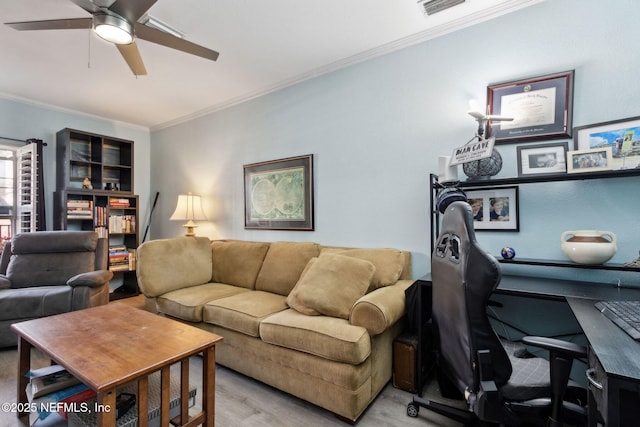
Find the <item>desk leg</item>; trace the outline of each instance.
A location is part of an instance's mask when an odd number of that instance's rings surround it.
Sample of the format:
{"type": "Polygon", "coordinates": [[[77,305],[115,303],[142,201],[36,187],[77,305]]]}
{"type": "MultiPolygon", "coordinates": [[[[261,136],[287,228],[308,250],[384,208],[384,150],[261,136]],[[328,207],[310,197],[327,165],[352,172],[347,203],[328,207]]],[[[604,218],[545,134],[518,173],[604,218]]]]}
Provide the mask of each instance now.
{"type": "Polygon", "coordinates": [[[204,425],[207,427],[213,427],[215,419],[215,346],[213,346],[203,351],[203,376],[202,380],[203,388],[203,392],[202,403],[205,414],[205,420],[204,425]]]}
{"type": "Polygon", "coordinates": [[[588,395],[587,409],[588,413],[588,427],[597,427],[597,420],[598,416],[597,405],[594,397],[592,392],[589,388],[587,391],[588,395]]]}
{"type": "Polygon", "coordinates": [[[116,388],[97,393],[97,398],[98,408],[96,408],[97,413],[98,427],[116,427],[116,388]]]}
{"type": "MultiPolygon", "coordinates": [[[[18,342],[18,355],[19,357],[17,373],[18,377],[17,384],[17,400],[18,404],[23,404],[27,403],[26,389],[28,382],[27,374],[31,368],[30,361],[31,363],[31,351],[32,345],[20,335],[18,342]]],[[[20,417],[28,414],[28,412],[23,410],[24,411],[17,412],[17,416],[20,417]]],[[[19,405],[20,408],[24,409],[26,405],[19,405]]]]}

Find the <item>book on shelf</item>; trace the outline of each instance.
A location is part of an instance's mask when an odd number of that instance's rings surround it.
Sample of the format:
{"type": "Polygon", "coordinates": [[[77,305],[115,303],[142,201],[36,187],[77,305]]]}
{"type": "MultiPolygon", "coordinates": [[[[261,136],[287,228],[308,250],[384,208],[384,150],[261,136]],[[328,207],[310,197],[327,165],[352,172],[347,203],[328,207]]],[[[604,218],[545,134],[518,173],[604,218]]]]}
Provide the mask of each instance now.
{"type": "Polygon", "coordinates": [[[67,388],[80,383],[80,381],[76,378],[63,367],[59,365],[52,365],[45,368],[31,371],[30,382],[31,393],[34,398],[37,398],[50,393],[67,388]]]}
{"type": "Polygon", "coordinates": [[[108,233],[106,227],[102,226],[96,226],[94,230],[98,235],[99,238],[108,238],[108,233]]]}
{"type": "Polygon", "coordinates": [[[126,198],[109,198],[109,206],[112,207],[130,207],[130,199],[126,198]]]}
{"type": "Polygon", "coordinates": [[[109,233],[134,233],[136,229],[135,215],[109,215],[109,233]]]}
{"type": "Polygon", "coordinates": [[[131,251],[124,245],[109,246],[109,252],[108,256],[109,260],[109,270],[114,271],[129,271],[131,263],[131,251]]]}
{"type": "Polygon", "coordinates": [[[31,426],[58,425],[59,419],[65,420],[69,411],[73,412],[82,411],[83,405],[87,405],[85,402],[96,397],[97,393],[81,382],[39,397],[34,397],[33,394],[31,384],[28,384],[25,391],[29,403],[35,404],[36,411],[29,412],[29,420],[31,426]]]}
{"type": "Polygon", "coordinates": [[[93,201],[89,200],[81,200],[71,199],[66,201],[67,213],[67,219],[93,219],[93,201]]]}
{"type": "Polygon", "coordinates": [[[97,392],[81,383],[81,385],[85,387],[79,387],[74,389],[75,393],[69,395],[59,400],[61,404],[58,409],[60,416],[64,419],[68,419],[67,411],[79,412],[76,409],[81,409],[81,413],[85,407],[81,406],[82,402],[85,402],[97,396],[97,392]]]}
{"type": "Polygon", "coordinates": [[[95,218],[94,225],[97,227],[106,227],[107,223],[106,207],[102,206],[96,206],[94,209],[95,218]]]}
{"type": "Polygon", "coordinates": [[[129,259],[128,257],[129,265],[129,270],[131,271],[135,271],[136,269],[136,250],[134,249],[128,249],[129,253],[129,259]]]}
{"type": "Polygon", "coordinates": [[[73,199],[68,199],[67,202],[67,208],[72,208],[89,209],[91,208],[93,204],[93,200],[73,199]]]}

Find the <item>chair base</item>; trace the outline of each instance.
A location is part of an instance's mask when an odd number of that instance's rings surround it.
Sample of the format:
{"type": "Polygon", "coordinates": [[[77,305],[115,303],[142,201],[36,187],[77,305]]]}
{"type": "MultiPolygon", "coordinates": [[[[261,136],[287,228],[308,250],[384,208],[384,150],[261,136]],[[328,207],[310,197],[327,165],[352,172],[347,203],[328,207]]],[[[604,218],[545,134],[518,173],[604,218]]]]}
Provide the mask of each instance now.
{"type": "Polygon", "coordinates": [[[449,406],[417,396],[414,396],[411,403],[408,404],[407,409],[407,415],[411,417],[417,417],[419,412],[419,408],[423,407],[446,417],[462,423],[466,426],[470,426],[477,425],[477,417],[471,412],[461,409],[449,406]]]}

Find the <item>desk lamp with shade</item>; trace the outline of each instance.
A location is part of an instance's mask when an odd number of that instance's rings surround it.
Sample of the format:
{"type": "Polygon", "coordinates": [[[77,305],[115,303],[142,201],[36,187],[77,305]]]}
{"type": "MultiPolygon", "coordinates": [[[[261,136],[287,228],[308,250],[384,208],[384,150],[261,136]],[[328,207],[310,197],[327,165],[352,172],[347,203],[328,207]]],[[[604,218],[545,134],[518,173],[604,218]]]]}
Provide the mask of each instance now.
{"type": "Polygon", "coordinates": [[[193,195],[190,191],[187,195],[181,194],[179,196],[176,208],[169,220],[179,220],[188,221],[183,225],[187,230],[185,236],[195,236],[195,232],[194,230],[197,225],[194,221],[206,221],[207,219],[202,208],[201,196],[193,195]]]}

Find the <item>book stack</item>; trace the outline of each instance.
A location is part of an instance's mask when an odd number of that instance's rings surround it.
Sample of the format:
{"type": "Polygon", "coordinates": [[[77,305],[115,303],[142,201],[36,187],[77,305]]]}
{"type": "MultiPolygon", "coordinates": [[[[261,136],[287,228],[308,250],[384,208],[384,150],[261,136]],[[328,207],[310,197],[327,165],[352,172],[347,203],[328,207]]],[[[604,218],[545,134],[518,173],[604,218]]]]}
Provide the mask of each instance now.
{"type": "Polygon", "coordinates": [[[56,424],[59,417],[63,419],[67,417],[67,411],[73,411],[78,409],[80,404],[96,396],[96,392],[83,384],[60,365],[52,365],[39,369],[33,370],[28,373],[30,380],[25,391],[29,402],[36,410],[30,413],[30,425],[34,426],[56,424]]]}
{"type": "Polygon", "coordinates": [[[126,246],[122,245],[116,246],[109,246],[109,270],[114,271],[130,271],[130,253],[126,246]]]}
{"type": "Polygon", "coordinates": [[[109,201],[109,206],[111,207],[115,207],[126,208],[130,207],[130,200],[126,198],[110,198],[109,201]]]}
{"type": "Polygon", "coordinates": [[[135,215],[109,215],[109,233],[134,233],[136,229],[135,220],[135,215]]]}
{"type": "Polygon", "coordinates": [[[67,219],[93,219],[93,202],[90,200],[77,200],[71,199],[67,201],[67,219]]]}

